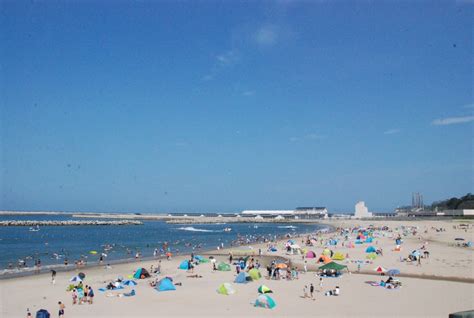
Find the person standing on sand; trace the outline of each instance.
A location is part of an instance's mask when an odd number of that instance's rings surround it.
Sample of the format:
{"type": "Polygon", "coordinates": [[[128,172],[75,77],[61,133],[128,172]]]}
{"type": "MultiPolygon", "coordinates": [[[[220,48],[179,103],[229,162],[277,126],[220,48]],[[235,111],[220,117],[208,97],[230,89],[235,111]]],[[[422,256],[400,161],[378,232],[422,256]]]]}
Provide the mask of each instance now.
{"type": "Polygon", "coordinates": [[[77,290],[74,288],[72,292],[72,303],[73,305],[77,304],[77,299],[78,297],[77,290]]]}
{"type": "Polygon", "coordinates": [[[89,286],[89,293],[88,291],[89,299],[89,304],[93,304],[94,292],[91,286],[89,286]]]}
{"type": "Polygon", "coordinates": [[[64,312],[65,306],[60,300],[58,303],[59,307],[59,309],[58,316],[61,317],[59,318],[64,317],[64,312]]]}
{"type": "Polygon", "coordinates": [[[302,297],[304,298],[308,298],[308,287],[306,284],[303,289],[304,296],[302,297]]]}
{"type": "Polygon", "coordinates": [[[229,252],[229,263],[232,264],[233,258],[232,252],[229,252]]]}
{"type": "Polygon", "coordinates": [[[310,287],[310,295],[313,300],[314,298],[314,286],[311,282],[310,287]]]}
{"type": "Polygon", "coordinates": [[[304,266],[304,272],[306,275],[307,271],[307,262],[305,259],[304,266]]]}
{"type": "Polygon", "coordinates": [[[320,291],[322,291],[323,287],[323,279],[324,278],[320,277],[319,288],[320,286],[320,291]]]}
{"type": "Polygon", "coordinates": [[[55,284],[56,271],[55,270],[51,270],[51,275],[52,275],[51,279],[53,280],[51,282],[54,286],[55,284]]]}

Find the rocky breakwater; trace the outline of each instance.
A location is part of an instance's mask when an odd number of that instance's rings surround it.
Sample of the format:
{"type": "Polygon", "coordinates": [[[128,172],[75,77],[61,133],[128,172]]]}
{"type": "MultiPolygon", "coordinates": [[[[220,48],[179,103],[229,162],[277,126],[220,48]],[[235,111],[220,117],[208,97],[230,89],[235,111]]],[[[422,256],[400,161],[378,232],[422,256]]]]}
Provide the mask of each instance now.
{"type": "Polygon", "coordinates": [[[9,220],[5,221],[0,221],[0,226],[28,226],[32,227],[39,226],[95,226],[114,225],[118,226],[123,225],[142,225],[143,222],[135,220],[77,220],[55,221],[52,220],[48,221],[24,220],[9,220]]]}

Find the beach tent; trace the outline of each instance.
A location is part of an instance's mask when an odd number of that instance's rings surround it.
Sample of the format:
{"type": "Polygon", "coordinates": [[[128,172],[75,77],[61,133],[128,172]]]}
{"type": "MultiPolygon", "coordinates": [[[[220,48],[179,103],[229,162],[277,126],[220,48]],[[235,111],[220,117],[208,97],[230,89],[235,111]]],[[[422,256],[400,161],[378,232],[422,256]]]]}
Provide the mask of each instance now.
{"type": "Polygon", "coordinates": [[[41,309],[36,312],[36,318],[50,318],[50,314],[47,310],[43,309],[41,309]]]}
{"type": "Polygon", "coordinates": [[[217,292],[220,294],[226,295],[230,295],[235,293],[235,289],[232,287],[230,283],[223,283],[218,287],[217,292]]]}
{"type": "Polygon", "coordinates": [[[355,242],[355,244],[362,244],[363,243],[360,239],[356,239],[355,242]]]}
{"type": "Polygon", "coordinates": [[[86,275],[82,272],[80,272],[80,274],[79,272],[77,276],[81,278],[83,281],[85,279],[86,275]]]}
{"type": "Polygon", "coordinates": [[[337,245],[338,241],[334,239],[330,239],[332,240],[329,240],[329,245],[337,245]]]}
{"type": "Polygon", "coordinates": [[[277,250],[277,248],[273,247],[271,248],[270,249],[271,252],[276,252],[277,250]]]}
{"type": "Polygon", "coordinates": [[[150,275],[146,269],[142,268],[138,268],[133,276],[133,278],[138,279],[142,279],[151,277],[150,276],[150,275]]]}
{"type": "Polygon", "coordinates": [[[344,260],[345,258],[344,254],[343,254],[340,252],[336,252],[333,257],[333,260],[344,260]]]}
{"type": "Polygon", "coordinates": [[[259,270],[255,268],[254,268],[252,269],[248,272],[248,273],[252,280],[257,280],[261,278],[262,276],[259,270]]]}
{"type": "Polygon", "coordinates": [[[261,307],[271,309],[275,307],[276,305],[275,301],[269,296],[265,294],[262,294],[258,296],[255,302],[255,306],[257,307],[261,307]]]}
{"type": "Polygon", "coordinates": [[[366,258],[369,259],[373,260],[377,258],[377,257],[376,253],[371,253],[367,255],[366,258]]]}
{"type": "Polygon", "coordinates": [[[348,267],[346,265],[342,265],[335,262],[331,262],[329,263],[319,267],[320,270],[331,270],[340,271],[348,267]]]}
{"type": "Polygon", "coordinates": [[[330,257],[326,255],[321,255],[318,260],[317,263],[321,263],[322,262],[326,264],[331,262],[332,261],[330,257]]]}
{"type": "Polygon", "coordinates": [[[82,282],[82,280],[79,276],[75,276],[73,277],[68,281],[73,282],[82,282]]]}
{"type": "Polygon", "coordinates": [[[306,254],[306,258],[315,258],[316,256],[315,252],[311,251],[308,251],[306,254]]]}
{"type": "Polygon", "coordinates": [[[381,266],[379,266],[373,270],[375,270],[375,271],[379,273],[383,273],[387,271],[386,269],[381,266]]]}
{"type": "Polygon", "coordinates": [[[170,278],[164,278],[160,280],[158,285],[154,288],[158,291],[167,291],[176,290],[176,288],[170,278]]]}
{"type": "Polygon", "coordinates": [[[467,310],[469,311],[458,312],[449,314],[448,318],[470,318],[474,317],[474,310],[467,310]]]}
{"type": "Polygon", "coordinates": [[[245,272],[243,271],[239,273],[235,279],[234,282],[235,283],[245,284],[246,283],[250,280],[252,280],[250,276],[245,272]]]}
{"type": "Polygon", "coordinates": [[[230,265],[222,262],[217,265],[217,269],[220,271],[231,271],[231,269],[230,265]]]}
{"type": "Polygon", "coordinates": [[[365,243],[372,243],[373,242],[373,238],[371,237],[367,237],[365,241],[365,243]]]}
{"type": "Polygon", "coordinates": [[[279,269],[285,269],[289,266],[287,264],[283,263],[277,263],[275,267],[279,269]]]}
{"type": "Polygon", "coordinates": [[[331,254],[331,250],[327,248],[325,248],[322,253],[322,255],[330,256],[331,254]]]}
{"type": "Polygon", "coordinates": [[[387,271],[386,274],[390,276],[400,275],[398,274],[400,274],[400,270],[396,269],[391,269],[387,271]]]}
{"type": "Polygon", "coordinates": [[[187,270],[189,269],[189,265],[188,260],[183,260],[180,264],[178,268],[182,270],[187,270]]]}
{"type": "Polygon", "coordinates": [[[260,285],[258,289],[258,293],[263,294],[269,293],[273,293],[273,291],[268,287],[264,285],[260,285]]]}
{"type": "Polygon", "coordinates": [[[371,246],[370,246],[364,251],[367,253],[372,253],[376,252],[376,251],[375,247],[371,246]]]}
{"type": "Polygon", "coordinates": [[[135,286],[138,284],[133,280],[125,280],[122,284],[126,286],[135,286]]]}
{"type": "Polygon", "coordinates": [[[199,255],[195,255],[194,258],[196,260],[199,262],[203,259],[203,257],[199,255]]]}

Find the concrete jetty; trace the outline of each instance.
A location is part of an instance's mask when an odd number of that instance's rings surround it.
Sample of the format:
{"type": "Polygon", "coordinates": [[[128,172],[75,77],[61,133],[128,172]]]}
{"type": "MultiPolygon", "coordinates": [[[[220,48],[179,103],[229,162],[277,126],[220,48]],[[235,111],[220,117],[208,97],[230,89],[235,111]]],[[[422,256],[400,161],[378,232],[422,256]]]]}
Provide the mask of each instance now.
{"type": "Polygon", "coordinates": [[[26,220],[10,220],[6,221],[0,221],[0,226],[8,227],[9,226],[28,226],[32,227],[39,226],[95,226],[114,225],[118,226],[123,225],[142,225],[143,222],[135,220],[103,220],[105,221],[97,220],[78,220],[56,221],[48,221],[26,220]]]}

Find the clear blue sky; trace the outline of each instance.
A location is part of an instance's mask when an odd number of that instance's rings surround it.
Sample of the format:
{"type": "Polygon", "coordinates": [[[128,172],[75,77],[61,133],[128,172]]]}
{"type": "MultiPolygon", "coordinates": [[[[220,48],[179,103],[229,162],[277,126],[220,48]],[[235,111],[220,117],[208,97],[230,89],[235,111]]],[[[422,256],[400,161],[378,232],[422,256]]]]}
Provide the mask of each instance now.
{"type": "Polygon", "coordinates": [[[281,1],[248,2],[214,1],[151,2],[139,1],[78,1],[68,4],[49,1],[1,1],[0,6],[0,152],[0,209],[37,210],[165,212],[170,211],[239,211],[243,209],[285,209],[300,206],[326,206],[332,211],[352,211],[356,200],[365,200],[371,211],[387,211],[410,202],[413,190],[424,194],[425,202],[473,192],[473,5],[466,1],[371,2],[281,1]]]}

